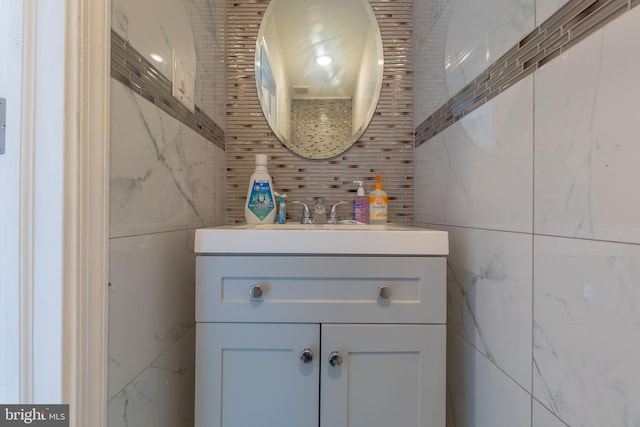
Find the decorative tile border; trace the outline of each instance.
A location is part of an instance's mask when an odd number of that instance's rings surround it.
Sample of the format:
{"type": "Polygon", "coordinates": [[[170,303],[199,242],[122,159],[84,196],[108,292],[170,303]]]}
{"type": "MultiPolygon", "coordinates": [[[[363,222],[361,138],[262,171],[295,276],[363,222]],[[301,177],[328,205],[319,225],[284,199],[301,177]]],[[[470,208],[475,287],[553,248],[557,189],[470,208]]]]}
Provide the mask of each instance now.
{"type": "Polygon", "coordinates": [[[195,113],[191,113],[176,99],[172,95],[172,82],[162,74],[132,46],[116,32],[111,30],[111,77],[119,81],[176,119],[183,123],[220,148],[225,150],[225,132],[205,113],[196,104],[195,113]]]}
{"type": "Polygon", "coordinates": [[[475,79],[467,85],[416,128],[415,135],[416,148],[485,103],[515,84],[611,21],[639,4],[640,0],[570,0],[552,16],[526,36],[475,79]]]}

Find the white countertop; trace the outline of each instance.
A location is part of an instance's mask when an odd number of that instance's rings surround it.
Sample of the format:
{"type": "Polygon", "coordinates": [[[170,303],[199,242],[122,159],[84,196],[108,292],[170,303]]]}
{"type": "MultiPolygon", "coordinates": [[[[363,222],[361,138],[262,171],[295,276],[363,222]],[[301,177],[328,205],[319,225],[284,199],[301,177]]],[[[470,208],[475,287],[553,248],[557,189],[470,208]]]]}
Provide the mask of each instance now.
{"type": "Polygon", "coordinates": [[[201,254],[321,254],[406,255],[438,256],[449,255],[448,232],[408,226],[351,224],[323,224],[319,225],[290,223],[290,224],[232,225],[198,229],[195,238],[195,252],[201,254]]]}

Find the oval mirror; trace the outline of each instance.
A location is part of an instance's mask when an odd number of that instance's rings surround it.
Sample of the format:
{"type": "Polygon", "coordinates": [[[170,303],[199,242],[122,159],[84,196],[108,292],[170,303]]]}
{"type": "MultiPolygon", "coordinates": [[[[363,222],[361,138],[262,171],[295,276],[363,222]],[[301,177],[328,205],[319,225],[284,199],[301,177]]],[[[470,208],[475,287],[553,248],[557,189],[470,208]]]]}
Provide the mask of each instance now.
{"type": "Polygon", "coordinates": [[[294,153],[309,159],[325,159],[339,155],[352,146],[364,132],[374,114],[381,89],[383,74],[383,55],[382,40],[377,21],[368,0],[271,0],[261,23],[256,44],[255,73],[258,96],[264,115],[277,138],[294,153]]]}

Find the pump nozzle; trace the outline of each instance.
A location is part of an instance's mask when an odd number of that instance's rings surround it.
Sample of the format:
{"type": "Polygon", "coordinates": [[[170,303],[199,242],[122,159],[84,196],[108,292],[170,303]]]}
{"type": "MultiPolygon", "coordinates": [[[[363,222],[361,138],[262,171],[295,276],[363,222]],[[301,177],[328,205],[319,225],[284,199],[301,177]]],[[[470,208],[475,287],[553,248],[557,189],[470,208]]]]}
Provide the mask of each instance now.
{"type": "Polygon", "coordinates": [[[376,190],[381,190],[382,188],[381,179],[381,175],[376,175],[375,191],[376,190]]]}
{"type": "Polygon", "coordinates": [[[361,180],[356,180],[352,183],[358,184],[357,193],[358,196],[364,196],[365,194],[363,186],[363,181],[361,180]]]}

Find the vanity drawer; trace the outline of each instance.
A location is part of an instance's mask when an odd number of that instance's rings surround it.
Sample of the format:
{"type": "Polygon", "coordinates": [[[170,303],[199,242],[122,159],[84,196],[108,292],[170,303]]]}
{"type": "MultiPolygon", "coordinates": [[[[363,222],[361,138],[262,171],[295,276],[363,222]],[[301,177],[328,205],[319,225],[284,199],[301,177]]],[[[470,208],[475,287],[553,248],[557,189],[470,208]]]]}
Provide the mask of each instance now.
{"type": "Polygon", "coordinates": [[[276,322],[425,323],[446,324],[446,263],[444,257],[331,256],[215,256],[198,256],[196,268],[196,322],[276,322]]]}

